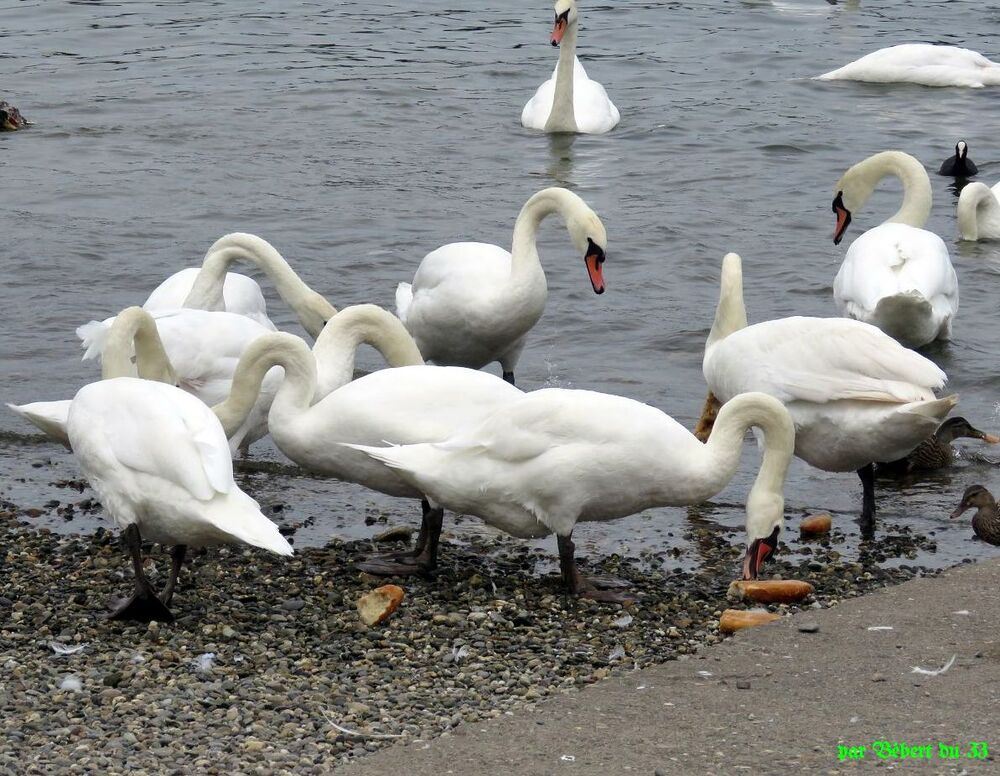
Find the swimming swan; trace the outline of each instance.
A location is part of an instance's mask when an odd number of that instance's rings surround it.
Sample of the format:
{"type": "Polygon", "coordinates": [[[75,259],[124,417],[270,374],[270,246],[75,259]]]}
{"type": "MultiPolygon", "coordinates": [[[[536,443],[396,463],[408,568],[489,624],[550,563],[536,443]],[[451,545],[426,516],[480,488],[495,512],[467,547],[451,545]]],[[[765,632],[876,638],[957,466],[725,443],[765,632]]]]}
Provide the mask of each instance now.
{"type": "Polygon", "coordinates": [[[818,80],[848,80],[881,83],[909,83],[937,87],[957,86],[977,88],[1000,85],[1000,63],[993,62],[982,55],[968,49],[950,46],[929,44],[902,44],[878,50],[840,68],[815,77],[818,80]]]}
{"type": "Polygon", "coordinates": [[[556,132],[599,134],[608,132],[620,122],[620,113],[601,84],[590,79],[575,54],[577,37],[578,13],[576,0],[558,0],[555,4],[555,20],[551,38],[552,46],[561,46],[558,63],[551,78],[540,86],[522,110],[521,122],[524,127],[552,133],[556,132]]]}
{"type": "Polygon", "coordinates": [[[962,240],[972,241],[983,240],[1000,240],[1000,182],[991,188],[981,182],[970,182],[963,187],[959,196],[957,208],[959,233],[962,240]]]}
{"type": "Polygon", "coordinates": [[[897,151],[886,151],[869,157],[850,168],[837,183],[832,209],[837,218],[834,243],[839,244],[853,216],[866,202],[881,179],[888,176],[898,176],[904,187],[903,203],[898,212],[884,223],[865,232],[850,246],[834,282],[834,297],[839,310],[845,315],[875,325],[908,347],[919,347],[937,339],[950,339],[952,321],[959,307],[958,280],[946,246],[939,236],[922,228],[929,217],[931,206],[931,184],[923,165],[910,155],[897,151]]]}

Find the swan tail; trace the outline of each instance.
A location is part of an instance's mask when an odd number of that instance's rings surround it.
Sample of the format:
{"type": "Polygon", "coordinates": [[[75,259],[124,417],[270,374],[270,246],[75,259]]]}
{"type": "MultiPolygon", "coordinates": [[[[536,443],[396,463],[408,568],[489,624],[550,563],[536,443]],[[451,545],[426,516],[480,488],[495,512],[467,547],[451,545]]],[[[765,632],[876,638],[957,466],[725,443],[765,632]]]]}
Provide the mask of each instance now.
{"type": "Polygon", "coordinates": [[[76,328],[76,334],[82,342],[81,347],[86,350],[81,360],[90,360],[98,357],[102,354],[109,336],[114,318],[103,321],[91,321],[76,328]]]}
{"type": "Polygon", "coordinates": [[[268,550],[281,556],[292,556],[293,548],[280,532],[277,526],[260,511],[258,503],[244,493],[237,491],[216,499],[213,503],[208,515],[212,523],[225,534],[234,539],[253,546],[268,550]]]}
{"type": "Polygon", "coordinates": [[[405,323],[413,297],[412,286],[410,283],[402,282],[398,284],[396,291],[396,313],[398,318],[405,323]]]}
{"type": "Polygon", "coordinates": [[[432,443],[424,443],[404,445],[393,445],[382,447],[342,443],[345,446],[359,451],[397,471],[408,481],[418,488],[423,489],[425,475],[431,468],[430,464],[433,458],[444,453],[440,445],[432,443]]]}
{"type": "Polygon", "coordinates": [[[915,402],[902,408],[905,412],[921,416],[938,423],[943,422],[953,408],[958,404],[959,398],[958,394],[950,394],[952,395],[929,401],[915,402]]]}
{"type": "Polygon", "coordinates": [[[66,427],[71,400],[62,400],[47,402],[36,402],[23,405],[6,404],[10,409],[27,420],[42,431],[50,438],[70,448],[66,427]]]}

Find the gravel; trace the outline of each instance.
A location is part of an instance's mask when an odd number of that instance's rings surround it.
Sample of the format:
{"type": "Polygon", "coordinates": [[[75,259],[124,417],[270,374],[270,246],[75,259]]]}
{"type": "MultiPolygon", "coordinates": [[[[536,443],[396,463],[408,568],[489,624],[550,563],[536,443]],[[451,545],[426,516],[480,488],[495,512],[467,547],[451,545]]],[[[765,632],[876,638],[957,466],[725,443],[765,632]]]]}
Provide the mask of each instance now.
{"type": "MultiPolygon", "coordinates": [[[[0,503],[0,729],[0,773],[329,773],[335,766],[401,740],[428,739],[474,721],[494,717],[618,673],[689,655],[722,639],[716,627],[743,550],[732,537],[709,529],[696,536],[704,562],[696,573],[673,569],[669,552],[639,559],[613,556],[580,563],[583,571],[626,579],[639,598],[631,608],[574,600],[565,595],[553,569],[552,556],[505,537],[445,542],[436,577],[394,580],[407,591],[403,603],[385,625],[369,629],[360,622],[354,601],[384,581],[357,572],[351,565],[373,549],[368,541],[304,549],[288,560],[242,547],[195,552],[185,567],[172,607],[176,623],[129,624],[104,620],[109,601],[131,589],[131,569],[114,533],[102,530],[91,536],[58,535],[36,527],[14,503],[0,503]]],[[[809,580],[817,591],[799,607],[771,606],[780,612],[822,607],[925,572],[913,566],[880,567],[887,558],[909,558],[926,540],[897,526],[880,526],[879,541],[863,551],[860,562],[845,562],[838,551],[837,527],[830,538],[804,546],[790,536],[800,560],[768,563],[771,576],[809,580]]],[[[147,570],[155,586],[161,586],[169,569],[169,556],[156,546],[147,570]]]]}

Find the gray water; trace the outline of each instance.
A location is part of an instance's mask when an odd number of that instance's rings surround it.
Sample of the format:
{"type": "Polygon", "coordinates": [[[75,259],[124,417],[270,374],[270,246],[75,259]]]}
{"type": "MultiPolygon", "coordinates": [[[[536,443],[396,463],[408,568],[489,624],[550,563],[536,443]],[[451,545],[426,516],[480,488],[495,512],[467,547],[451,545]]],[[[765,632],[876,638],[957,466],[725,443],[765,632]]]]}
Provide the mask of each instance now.
{"type": "MultiPolygon", "coordinates": [[[[808,78],[894,43],[925,41],[968,46],[996,59],[1000,10],[975,2],[622,2],[582,7],[579,56],[621,109],[622,124],[608,136],[553,138],[519,127],[520,108],[553,69],[557,52],[548,45],[552,5],[544,0],[485,3],[385,2],[244,2],[0,2],[0,94],[36,124],[28,131],[0,135],[0,256],[3,260],[0,399],[16,402],[69,397],[97,373],[80,359],[74,327],[140,302],[165,275],[199,262],[207,246],[226,231],[251,231],[268,239],[336,306],[370,301],[391,308],[396,282],[410,279],[421,257],[442,243],[473,239],[509,246],[514,217],[532,192],[554,183],[575,189],[601,216],[609,234],[606,295],[593,295],[582,263],[557,221],[546,223],[539,246],[551,288],[548,306],[518,366],[519,385],[585,387],[646,400],[690,426],[705,397],[700,356],[714,311],[721,256],[732,249],[742,254],[750,321],[795,314],[835,316],[831,283],[848,244],[833,246],[832,186],[845,168],[876,151],[900,147],[934,169],[964,137],[986,183],[1000,180],[999,91],[814,82],[808,78]]],[[[950,245],[962,288],[953,341],[928,352],[946,371],[972,424],[997,432],[1000,355],[996,332],[1000,245],[957,243],[954,182],[932,174],[935,202],[929,226],[950,245]]],[[[919,559],[932,566],[998,552],[971,540],[971,528],[946,519],[965,486],[975,481],[1000,491],[1000,473],[994,465],[967,461],[945,475],[897,486],[879,483],[880,518],[937,536],[938,550],[919,559]]],[[[316,518],[298,542],[371,535],[364,514],[390,509],[394,521],[410,519],[414,505],[339,483],[277,474],[251,476],[245,483],[262,502],[286,502],[286,519],[316,518]]],[[[15,415],[1,413],[5,476],[0,495],[23,504],[64,496],[48,483],[76,474],[71,458],[54,445],[38,443],[15,415]]],[[[855,553],[860,487],[854,475],[822,473],[796,460],[786,487],[787,515],[829,508],[855,553]]],[[[667,509],[577,531],[583,544],[598,552],[633,552],[675,542],[688,556],[685,510],[667,509]]],[[[742,506],[758,458],[749,443],[740,474],[717,499],[712,518],[741,542],[742,506]]],[[[900,190],[888,184],[853,222],[850,240],[896,211],[900,190]]],[[[283,328],[303,333],[270,290],[271,317],[283,328]]],[[[41,519],[59,530],[90,531],[99,521],[41,519]]],[[[253,457],[282,460],[269,443],[257,443],[253,457]]],[[[481,530],[478,521],[465,520],[457,532],[481,530]]],[[[367,352],[360,364],[373,369],[379,361],[367,352]]]]}

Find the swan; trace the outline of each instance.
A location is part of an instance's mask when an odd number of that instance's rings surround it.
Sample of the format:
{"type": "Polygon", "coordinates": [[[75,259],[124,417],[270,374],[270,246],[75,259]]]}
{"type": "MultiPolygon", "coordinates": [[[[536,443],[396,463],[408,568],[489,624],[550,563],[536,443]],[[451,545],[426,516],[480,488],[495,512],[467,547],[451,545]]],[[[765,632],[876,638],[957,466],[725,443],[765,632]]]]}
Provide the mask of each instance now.
{"type": "Polygon", "coordinates": [[[173,621],[169,607],[187,547],[243,542],[288,557],[293,550],[274,524],[260,512],[258,503],[236,486],[226,437],[217,418],[205,404],[172,385],[131,377],[117,377],[85,385],[77,392],[69,408],[67,430],[70,444],[81,470],[121,530],[134,566],[135,593],[110,615],[115,619],[173,621]],[[171,545],[171,573],[160,600],[143,571],[141,544],[143,540],[171,545]]]}
{"type": "Polygon", "coordinates": [[[547,297],[546,278],[537,253],[536,236],[541,221],[553,212],[562,215],[574,245],[583,255],[594,293],[601,294],[605,289],[603,270],[607,240],[603,223],[579,196],[563,188],[551,187],[535,193],[523,206],[515,222],[511,252],[493,244],[466,242],[450,243],[424,256],[411,283],[400,283],[396,292],[397,314],[416,341],[424,358],[435,363],[478,369],[494,361],[500,361],[504,379],[514,383],[514,370],[529,332],[542,315],[547,297]]]}
{"type": "Polygon", "coordinates": [[[956,142],[955,154],[944,161],[939,169],[939,175],[951,176],[959,178],[966,178],[978,174],[978,167],[972,160],[968,158],[968,144],[963,140],[956,142]]]}
{"type": "Polygon", "coordinates": [[[747,549],[744,560],[744,578],[756,578],[761,563],[775,551],[783,521],[783,487],[794,446],[794,430],[789,413],[778,400],[759,392],[732,397],[719,411],[711,438],[704,445],[672,418],[655,408],[625,397],[582,390],[552,388],[535,391],[500,407],[477,425],[461,429],[441,442],[389,447],[351,445],[393,468],[434,502],[452,510],[481,517],[491,525],[519,537],[536,537],[556,533],[563,581],[572,595],[620,603],[628,599],[620,592],[602,590],[581,575],[575,564],[572,532],[578,522],[612,520],[658,506],[680,506],[700,503],[720,492],[736,473],[748,427],[762,429],[765,454],[747,501],[747,549]]]}
{"type": "MultiPolygon", "coordinates": [[[[141,308],[133,307],[121,312],[105,334],[105,357],[102,361],[102,379],[137,375],[143,378],[176,385],[177,377],[167,356],[152,317],[141,308]],[[131,363],[133,351],[135,355],[135,364],[131,363]]],[[[69,411],[72,400],[56,400],[17,405],[8,403],[7,407],[39,428],[50,438],[70,448],[67,426],[69,411]]]]}
{"type": "Polygon", "coordinates": [[[929,44],[902,44],[878,50],[840,68],[814,77],[818,80],[848,80],[881,83],[909,83],[938,87],[956,86],[977,88],[1000,85],[1000,63],[993,62],[977,52],[958,47],[929,44]]]}
{"type": "Polygon", "coordinates": [[[901,459],[937,429],[957,402],[957,395],[937,399],[933,391],[943,386],[947,377],[933,362],[906,348],[875,327],[863,322],[841,318],[790,317],[748,325],[743,299],[741,258],[733,252],[723,258],[719,303],[704,353],[703,372],[710,393],[724,404],[734,396],[749,391],[762,391],[784,402],[795,422],[795,454],[814,467],[830,472],[857,471],[863,485],[862,528],[866,535],[873,533],[875,513],[873,462],[901,459]]]}
{"type": "Polygon", "coordinates": [[[301,338],[280,331],[257,339],[244,351],[234,375],[231,396],[214,409],[227,433],[240,426],[255,400],[265,373],[276,365],[284,368],[285,376],[272,403],[268,419],[270,434],[277,447],[294,463],[321,474],[356,483],[389,495],[422,499],[424,513],[417,545],[411,554],[389,558],[377,558],[360,565],[363,570],[389,574],[421,573],[435,566],[443,512],[431,506],[420,492],[392,470],[361,453],[342,446],[341,442],[362,444],[407,443],[443,440],[455,430],[475,422],[493,408],[523,395],[519,389],[488,373],[457,367],[442,367],[418,364],[380,370],[354,380],[321,397],[317,398],[318,361],[301,338]]]}
{"type": "Polygon", "coordinates": [[[941,238],[923,228],[931,210],[931,184],[923,165],[910,155],[897,151],[887,151],[873,155],[851,167],[837,183],[832,208],[837,217],[834,243],[839,244],[854,214],[864,205],[881,179],[891,175],[900,178],[904,188],[903,203],[898,212],[884,223],[865,232],[849,248],[834,282],[834,297],[841,314],[875,325],[908,347],[919,347],[937,339],[950,339],[952,321],[959,304],[958,281],[948,250],[941,238]]]}
{"type": "Polygon", "coordinates": [[[620,113],[601,84],[590,79],[575,54],[577,37],[578,13],[576,0],[557,0],[555,4],[555,20],[551,38],[552,46],[561,46],[558,63],[551,78],[540,86],[522,110],[521,122],[524,127],[554,133],[559,132],[601,134],[612,130],[620,122],[620,113]]]}
{"type": "Polygon", "coordinates": [[[957,208],[959,233],[962,240],[974,241],[979,240],[1000,240],[1000,182],[991,188],[981,182],[970,182],[963,187],[959,196],[957,208]]]}

